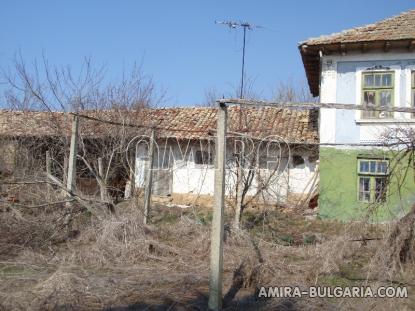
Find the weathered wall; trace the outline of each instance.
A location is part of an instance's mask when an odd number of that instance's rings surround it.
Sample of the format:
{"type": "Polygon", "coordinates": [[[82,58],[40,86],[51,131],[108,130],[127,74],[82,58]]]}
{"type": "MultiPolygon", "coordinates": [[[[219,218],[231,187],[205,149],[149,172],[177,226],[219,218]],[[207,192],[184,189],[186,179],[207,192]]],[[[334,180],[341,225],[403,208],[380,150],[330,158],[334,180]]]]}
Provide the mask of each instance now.
{"type": "MultiPolygon", "coordinates": [[[[357,155],[384,155],[393,159],[394,153],[378,149],[348,149],[320,148],[320,174],[319,215],[323,218],[335,218],[343,220],[362,220],[367,214],[370,208],[375,206],[368,203],[363,203],[358,201],[358,188],[357,155]]],[[[391,184],[388,190],[388,197],[386,203],[379,204],[375,209],[373,214],[370,220],[377,221],[389,220],[404,215],[415,201],[415,188],[414,173],[412,168],[410,168],[399,193],[397,183],[399,176],[393,175],[391,180],[391,184]]],[[[408,159],[404,159],[398,172],[403,173],[408,159]]]]}
{"type": "Polygon", "coordinates": [[[6,176],[10,174],[14,171],[15,167],[17,144],[15,141],[9,140],[0,140],[0,176],[6,176]]]}
{"type": "MultiPolygon", "coordinates": [[[[184,152],[179,150],[178,145],[174,143],[170,145],[171,149],[172,159],[170,166],[172,173],[172,193],[182,193],[203,194],[213,195],[214,191],[214,166],[196,164],[194,160],[194,154],[196,150],[200,150],[198,144],[190,145],[183,158],[184,152]]],[[[295,166],[287,159],[288,155],[284,155],[276,173],[272,174],[269,180],[269,189],[263,198],[272,202],[285,202],[289,192],[297,194],[307,193],[312,185],[311,180],[315,177],[316,171],[316,157],[311,158],[312,150],[308,150],[300,153],[304,160],[303,164],[295,166]]],[[[144,188],[147,150],[145,144],[137,148],[136,167],[136,187],[144,188]]],[[[235,170],[232,146],[229,146],[227,150],[226,191],[227,194],[234,194],[235,188],[235,170]]],[[[253,180],[248,195],[253,195],[257,192],[259,181],[257,175],[253,180]]],[[[260,172],[262,179],[268,180],[267,178],[274,169],[267,170],[261,167],[260,172]]]]}
{"type": "MultiPolygon", "coordinates": [[[[394,113],[393,119],[363,119],[360,111],[333,109],[321,109],[320,114],[319,127],[320,143],[340,144],[336,148],[320,147],[320,188],[319,205],[321,217],[328,217],[346,220],[355,219],[362,219],[369,207],[367,203],[358,203],[357,164],[357,154],[363,154],[385,152],[380,150],[375,151],[368,147],[357,150],[350,144],[366,144],[382,142],[381,135],[390,128],[415,128],[415,119],[406,113],[394,113]]],[[[320,96],[321,102],[330,102],[361,105],[361,91],[362,71],[382,71],[389,70],[394,72],[394,106],[411,107],[411,70],[415,70],[415,52],[399,53],[380,53],[348,53],[344,55],[328,55],[322,57],[322,64],[320,96]]],[[[397,192],[396,185],[391,185],[387,203],[377,209],[375,219],[381,220],[390,219],[402,214],[414,202],[414,197],[410,191],[414,192],[413,171],[411,170],[406,180],[400,198],[397,192]]]]}
{"type": "MultiPolygon", "coordinates": [[[[411,70],[415,70],[415,52],[410,53],[398,53],[350,54],[342,56],[324,56],[322,60],[321,87],[321,102],[332,102],[348,104],[361,104],[361,72],[369,69],[372,71],[389,69],[395,73],[395,83],[394,102],[395,106],[410,107],[411,103],[410,94],[411,90],[410,85],[411,70]]],[[[394,120],[365,120],[360,117],[360,111],[327,109],[321,109],[319,122],[320,138],[320,143],[356,143],[376,141],[380,132],[384,129],[391,126],[407,126],[415,127],[415,119],[411,119],[410,114],[400,113],[394,113],[394,120]]]]}

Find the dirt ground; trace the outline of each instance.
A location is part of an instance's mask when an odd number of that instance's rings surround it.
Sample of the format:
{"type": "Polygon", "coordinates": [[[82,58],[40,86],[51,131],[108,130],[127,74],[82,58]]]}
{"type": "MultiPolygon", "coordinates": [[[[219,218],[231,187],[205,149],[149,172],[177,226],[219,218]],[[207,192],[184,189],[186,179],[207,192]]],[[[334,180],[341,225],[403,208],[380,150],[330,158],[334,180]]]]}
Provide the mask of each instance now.
{"type": "MultiPolygon", "coordinates": [[[[72,223],[69,238],[63,224],[64,206],[31,209],[4,204],[0,209],[0,310],[207,310],[211,210],[195,206],[178,207],[173,204],[157,203],[152,212],[152,224],[143,226],[141,206],[134,202],[123,202],[117,206],[117,216],[102,212],[94,216],[79,209],[72,223]]],[[[399,271],[390,271],[384,264],[382,254],[389,226],[380,224],[344,223],[307,218],[299,212],[291,209],[261,209],[247,210],[243,217],[243,230],[231,230],[231,211],[226,216],[224,251],[224,310],[410,310],[415,308],[415,276],[412,265],[402,266],[399,271]],[[407,286],[409,298],[258,298],[259,289],[263,286],[298,286],[303,289],[316,285],[341,286],[368,285],[375,289],[381,286],[407,286]]]]}

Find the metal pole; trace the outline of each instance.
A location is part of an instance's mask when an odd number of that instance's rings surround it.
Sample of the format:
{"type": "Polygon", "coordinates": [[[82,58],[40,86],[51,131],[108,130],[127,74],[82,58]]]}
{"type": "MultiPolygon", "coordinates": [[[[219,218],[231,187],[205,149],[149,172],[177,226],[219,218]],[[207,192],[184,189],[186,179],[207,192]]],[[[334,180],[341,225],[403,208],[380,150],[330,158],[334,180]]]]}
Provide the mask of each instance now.
{"type": "Polygon", "coordinates": [[[149,220],[150,205],[151,201],[152,185],[153,166],[154,160],[154,154],[155,132],[154,128],[152,128],[149,146],[148,155],[148,162],[146,178],[145,192],[144,201],[144,221],[143,219],[144,224],[147,224],[149,220]]]}
{"type": "Polygon", "coordinates": [[[221,104],[218,109],[217,124],[217,138],[216,149],[214,185],[214,191],[215,203],[213,215],[211,234],[210,274],[209,297],[209,301],[208,305],[210,310],[221,310],[222,306],[222,285],[223,263],[223,244],[224,222],[223,218],[224,214],[225,182],[226,143],[227,111],[226,105],[221,104]]]}
{"type": "Polygon", "coordinates": [[[246,31],[246,27],[248,26],[242,25],[243,27],[243,32],[244,30],[243,37],[243,47],[242,64],[241,81],[240,98],[241,100],[243,97],[244,79],[245,54],[246,31]]]}

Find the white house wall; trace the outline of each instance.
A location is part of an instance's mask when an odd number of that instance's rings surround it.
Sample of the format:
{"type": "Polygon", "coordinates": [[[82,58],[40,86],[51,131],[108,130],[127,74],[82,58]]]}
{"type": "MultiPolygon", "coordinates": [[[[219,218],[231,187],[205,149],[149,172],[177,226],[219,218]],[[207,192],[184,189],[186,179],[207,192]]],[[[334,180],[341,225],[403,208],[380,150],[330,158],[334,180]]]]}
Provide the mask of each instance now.
{"type": "MultiPolygon", "coordinates": [[[[323,56],[322,61],[321,86],[321,102],[333,102],[347,104],[361,104],[361,73],[365,70],[376,66],[389,67],[395,74],[395,87],[394,102],[395,106],[410,107],[410,72],[415,69],[415,53],[390,53],[355,54],[340,56],[323,56]]],[[[333,109],[321,109],[320,116],[320,143],[348,144],[367,143],[379,142],[381,133],[392,127],[408,127],[415,128],[415,119],[411,119],[410,114],[406,113],[394,113],[394,120],[364,120],[360,118],[360,111],[333,109]]]]}
{"type": "Polygon", "coordinates": [[[182,163],[173,166],[173,193],[182,193],[205,194],[212,194],[213,190],[214,170],[212,166],[204,165],[197,165],[192,162],[188,161],[187,165],[182,163]]]}
{"type": "MultiPolygon", "coordinates": [[[[320,86],[321,90],[320,101],[323,103],[334,103],[336,100],[336,79],[337,63],[331,59],[323,59],[322,65],[321,82],[320,86]]],[[[335,134],[333,130],[336,125],[336,111],[333,109],[329,109],[321,108],[320,111],[319,120],[319,124],[320,142],[327,143],[335,143],[335,134]]]]}
{"type": "MultiPolygon", "coordinates": [[[[206,194],[209,195],[214,195],[214,165],[203,165],[195,164],[193,155],[193,151],[198,149],[197,146],[192,146],[187,153],[186,160],[181,157],[179,148],[175,143],[170,146],[175,159],[171,162],[172,176],[172,193],[206,194]]],[[[285,201],[289,193],[302,194],[308,192],[312,184],[316,171],[316,163],[310,162],[307,154],[303,154],[305,162],[301,166],[294,167],[285,160],[281,162],[277,173],[273,173],[269,183],[271,188],[264,196],[267,200],[278,201],[285,201]]],[[[137,148],[136,163],[136,174],[135,185],[140,188],[144,187],[147,154],[146,147],[143,145],[137,148]]],[[[235,170],[226,169],[226,191],[228,195],[235,191],[235,178],[234,174],[235,170]]],[[[257,175],[253,180],[248,195],[254,195],[258,190],[259,178],[257,175]]],[[[272,171],[265,169],[261,169],[260,174],[264,180],[270,175],[272,171]]],[[[232,150],[227,150],[228,165],[232,166],[232,150]]],[[[245,174],[249,173],[246,170],[245,174]]]]}
{"type": "MultiPolygon", "coordinates": [[[[291,166],[289,170],[289,189],[290,193],[297,194],[309,193],[312,188],[314,179],[318,178],[317,167],[317,162],[310,162],[309,156],[305,155],[303,156],[305,163],[295,167],[291,166]]],[[[315,182],[319,182],[316,179],[315,182]]]]}

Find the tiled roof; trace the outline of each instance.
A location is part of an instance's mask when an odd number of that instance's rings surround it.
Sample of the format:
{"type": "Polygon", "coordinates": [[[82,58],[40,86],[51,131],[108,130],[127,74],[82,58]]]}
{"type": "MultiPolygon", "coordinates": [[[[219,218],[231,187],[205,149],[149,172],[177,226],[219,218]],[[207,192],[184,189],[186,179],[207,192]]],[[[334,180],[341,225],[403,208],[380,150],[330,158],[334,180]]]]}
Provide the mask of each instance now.
{"type": "Polygon", "coordinates": [[[398,40],[415,39],[415,10],[410,10],[412,11],[405,12],[393,17],[382,20],[373,24],[368,25],[347,30],[341,32],[328,35],[324,35],[317,38],[311,38],[301,43],[301,44],[312,45],[318,45],[338,43],[363,42],[376,41],[389,41],[398,40]]]}
{"type": "MultiPolygon", "coordinates": [[[[207,138],[212,136],[216,127],[216,108],[176,108],[146,109],[134,111],[120,111],[110,110],[81,112],[80,114],[102,120],[136,125],[140,127],[125,127],[99,122],[90,119],[80,118],[80,131],[83,135],[91,137],[101,137],[118,134],[122,130],[129,136],[149,134],[149,127],[154,126],[158,137],[176,137],[180,139],[188,139],[207,138]]],[[[318,110],[296,110],[273,108],[243,108],[241,114],[238,106],[229,107],[228,132],[245,132],[252,136],[261,138],[270,135],[275,135],[293,142],[318,142],[318,110]],[[239,116],[242,116],[242,129],[240,130],[239,116]]],[[[69,136],[70,134],[72,116],[68,113],[56,112],[45,112],[0,110],[0,136],[15,137],[69,136]]]]}
{"type": "Polygon", "coordinates": [[[311,93],[315,96],[319,96],[320,68],[320,52],[325,55],[336,54],[343,54],[352,51],[364,52],[365,53],[372,51],[382,51],[387,52],[391,50],[398,50],[402,52],[409,52],[413,53],[415,49],[415,9],[390,18],[368,25],[347,30],[329,35],[325,35],[317,38],[311,38],[299,44],[299,47],[310,89],[311,93]]]}

